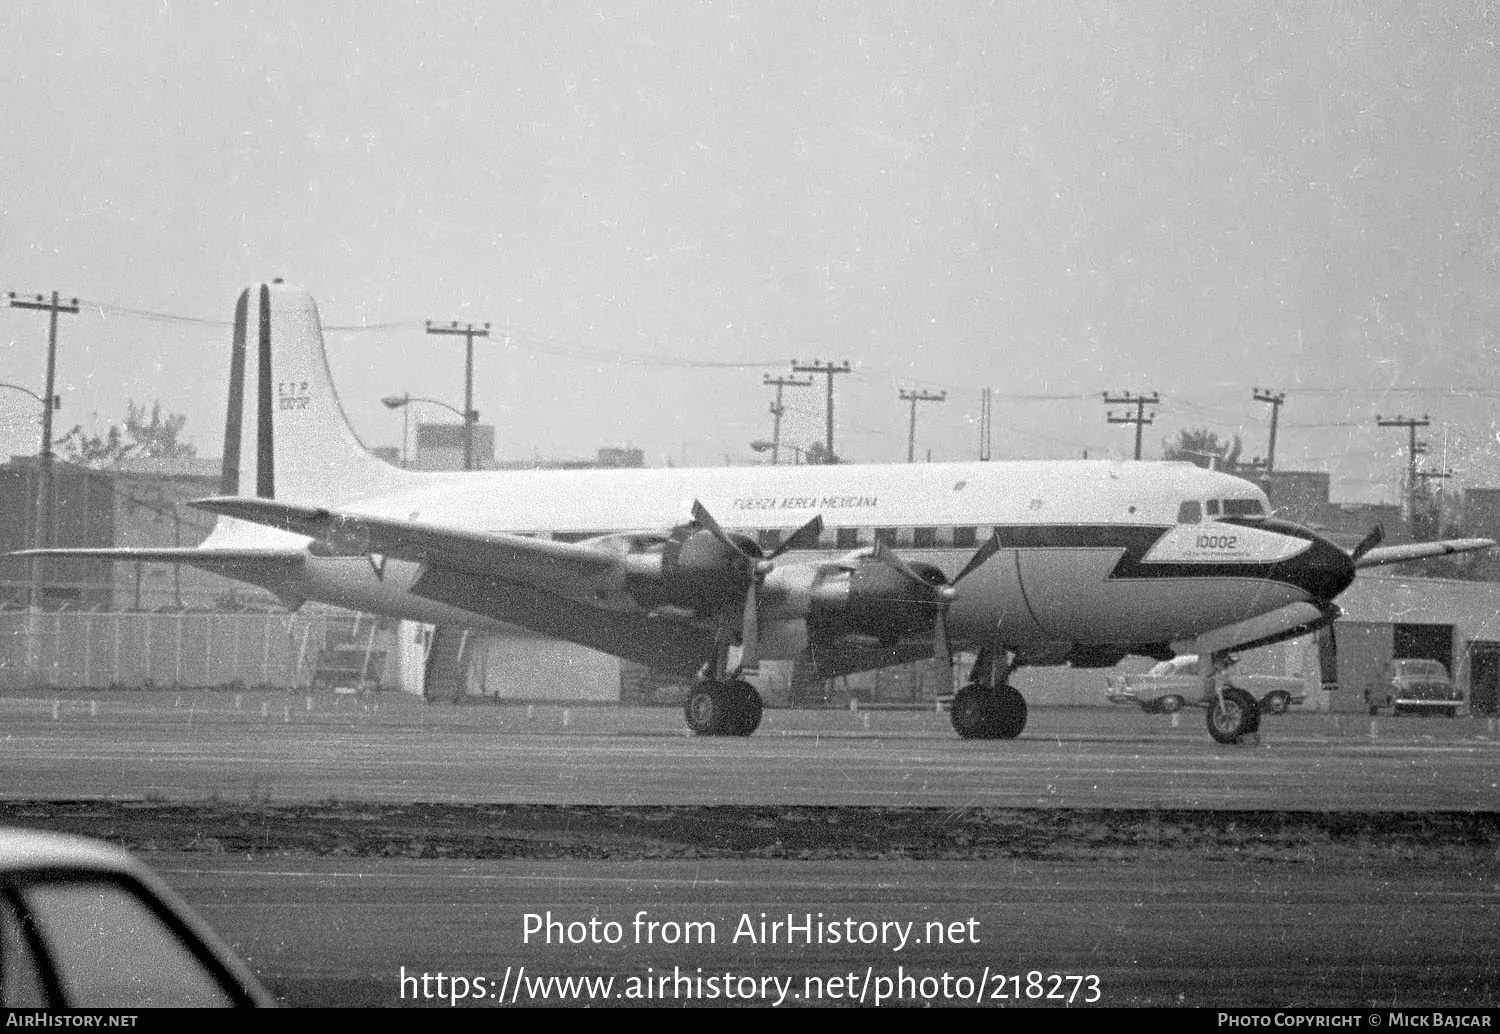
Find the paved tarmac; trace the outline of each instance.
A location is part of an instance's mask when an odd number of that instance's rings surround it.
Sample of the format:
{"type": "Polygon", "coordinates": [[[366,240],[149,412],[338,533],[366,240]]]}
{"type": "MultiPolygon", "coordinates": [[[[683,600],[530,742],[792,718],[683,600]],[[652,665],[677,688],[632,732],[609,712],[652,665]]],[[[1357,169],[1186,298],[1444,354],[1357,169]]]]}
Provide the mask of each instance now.
{"type": "Polygon", "coordinates": [[[979,1007],[1152,1005],[1254,1008],[1330,1006],[1397,1008],[1500,1005],[1500,888],[1493,873],[1417,869],[1389,860],[1335,865],[1215,861],[1172,855],[1141,863],[1108,865],[1031,862],[668,860],[603,863],[556,860],[457,862],[331,858],[240,859],[158,854],[156,867],[244,956],[273,991],[291,1005],[449,1005],[435,978],[463,976],[464,1005],[731,1003],[700,978],[731,976],[744,1004],[966,1005],[979,1007]],[[614,978],[612,986],[582,985],[580,978],[614,978]],[[844,944],[846,931],[871,943],[844,944]]]}
{"type": "MultiPolygon", "coordinates": [[[[471,1004],[563,1002],[623,1005],[645,998],[726,1004],[724,974],[747,1003],[804,1004],[904,995],[903,1004],[1103,1004],[1399,1007],[1500,1005],[1500,847],[1492,827],[1500,790],[1500,736],[1487,718],[1399,719],[1300,714],[1264,719],[1259,743],[1226,748],[1209,740],[1199,711],[1168,718],[1128,709],[1039,709],[1016,742],[958,741],[944,716],[920,712],[772,712],[750,740],[690,738],[677,710],[541,705],[430,707],[405,698],[356,699],[248,693],[72,694],[0,698],[0,796],[9,801],[103,799],[205,803],[226,831],[253,825],[257,836],[180,851],[181,841],[134,845],[242,954],[288,1004],[437,1004],[436,974],[465,977],[471,1004]],[[345,824],[361,819],[358,803],[534,804],[553,809],[548,844],[576,805],[643,807],[631,820],[648,827],[659,805],[840,807],[869,833],[907,806],[1007,833],[1025,819],[980,809],[1023,809],[1061,819],[1072,838],[1010,857],[917,857],[862,848],[860,857],[760,855],[754,846],[695,857],[547,857],[454,859],[382,857],[391,848],[280,847],[275,823],[254,825],[257,811],[342,801],[345,824]],[[897,951],[888,944],[767,944],[732,938],[744,915],[758,928],[761,911],[769,921],[811,914],[929,938],[897,951]],[[1090,818],[1067,818],[1072,809],[1201,811],[1162,838],[1091,839],[1090,818]],[[527,913],[569,923],[620,923],[621,944],[524,942],[527,913]],[[1295,837],[1268,850],[1234,832],[1234,813],[1309,812],[1295,837]],[[636,944],[635,917],[652,920],[714,929],[714,943],[636,944]],[[608,988],[535,984],[549,976],[616,978],[608,988]],[[1322,839],[1329,822],[1360,827],[1353,837],[1322,839]],[[1422,843],[1423,823],[1449,831],[1447,840],[1422,843]],[[1450,835],[1470,822],[1474,842],[1450,835]],[[950,939],[932,944],[937,921],[950,939]]],[[[806,814],[730,810],[743,828],[804,822],[806,814]]],[[[124,804],[99,807],[99,836],[109,832],[124,804]]],[[[45,827],[57,808],[13,806],[45,827]]]]}
{"type": "Polygon", "coordinates": [[[748,739],[689,737],[678,710],[539,705],[439,707],[389,695],[374,699],[219,693],[0,698],[0,795],[10,799],[129,797],[168,800],[322,801],[333,800],[656,805],[736,804],[1406,811],[1488,811],[1500,805],[1500,737],[1491,718],[1385,718],[1300,714],[1264,718],[1258,744],[1223,746],[1208,738],[1201,711],[1155,717],[1131,708],[1036,708],[1024,735],[1015,741],[960,741],[944,714],[891,711],[768,711],[760,731],[748,739]]]}

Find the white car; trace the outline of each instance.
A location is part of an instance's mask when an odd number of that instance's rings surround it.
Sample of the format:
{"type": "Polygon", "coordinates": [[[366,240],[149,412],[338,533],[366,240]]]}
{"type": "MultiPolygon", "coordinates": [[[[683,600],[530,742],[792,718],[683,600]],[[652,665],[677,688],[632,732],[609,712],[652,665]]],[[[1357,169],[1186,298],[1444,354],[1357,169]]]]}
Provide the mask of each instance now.
{"type": "MultiPolygon", "coordinates": [[[[1204,692],[1204,683],[1196,672],[1198,655],[1186,654],[1157,664],[1144,675],[1115,675],[1107,677],[1105,693],[1108,699],[1117,703],[1136,703],[1149,713],[1173,713],[1187,706],[1208,706],[1212,701],[1204,692]]],[[[1306,700],[1305,684],[1300,677],[1231,673],[1227,668],[1216,677],[1227,686],[1239,687],[1256,700],[1262,713],[1283,714],[1293,705],[1306,700]]]]}
{"type": "Polygon", "coordinates": [[[125,851],[91,839],[17,829],[0,829],[0,1007],[53,1009],[272,1006],[275,1001],[225,943],[187,909],[161,881],[125,851]]]}

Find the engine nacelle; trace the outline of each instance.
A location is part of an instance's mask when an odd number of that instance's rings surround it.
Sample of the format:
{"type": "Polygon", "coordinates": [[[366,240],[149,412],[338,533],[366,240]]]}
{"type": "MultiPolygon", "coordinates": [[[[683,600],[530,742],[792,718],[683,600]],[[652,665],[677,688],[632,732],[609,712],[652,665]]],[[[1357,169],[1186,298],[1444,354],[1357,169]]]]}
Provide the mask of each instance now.
{"type": "Polygon", "coordinates": [[[859,562],[853,569],[826,576],[812,590],[810,619],[827,628],[869,636],[886,644],[931,634],[941,604],[937,589],[945,582],[941,571],[931,565],[914,563],[909,566],[924,579],[919,584],[881,560],[867,559],[859,562]]]}
{"type": "Polygon", "coordinates": [[[809,635],[806,621],[795,619],[762,623],[759,629],[760,633],[757,652],[759,658],[769,660],[790,660],[798,658],[806,652],[809,644],[809,635]]]}
{"type": "MultiPolygon", "coordinates": [[[[646,610],[665,605],[704,614],[713,613],[725,607],[742,603],[752,576],[744,557],[705,529],[687,525],[674,530],[654,556],[634,556],[627,561],[626,591],[646,610]]],[[[758,543],[745,536],[732,534],[732,540],[753,558],[763,555],[758,543]]]]}

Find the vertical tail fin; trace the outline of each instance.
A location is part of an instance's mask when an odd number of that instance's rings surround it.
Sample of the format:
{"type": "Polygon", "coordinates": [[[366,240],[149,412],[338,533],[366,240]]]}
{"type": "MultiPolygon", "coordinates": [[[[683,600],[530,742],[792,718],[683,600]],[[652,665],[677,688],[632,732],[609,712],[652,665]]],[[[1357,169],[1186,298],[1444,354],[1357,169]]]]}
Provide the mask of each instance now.
{"type": "Polygon", "coordinates": [[[334,503],[403,486],[407,474],[370,454],[353,431],[342,408],[329,371],[316,303],[305,290],[275,282],[248,287],[239,297],[235,311],[220,492],[225,495],[251,495],[291,502],[334,503]],[[254,377],[247,368],[253,358],[254,377]]]}

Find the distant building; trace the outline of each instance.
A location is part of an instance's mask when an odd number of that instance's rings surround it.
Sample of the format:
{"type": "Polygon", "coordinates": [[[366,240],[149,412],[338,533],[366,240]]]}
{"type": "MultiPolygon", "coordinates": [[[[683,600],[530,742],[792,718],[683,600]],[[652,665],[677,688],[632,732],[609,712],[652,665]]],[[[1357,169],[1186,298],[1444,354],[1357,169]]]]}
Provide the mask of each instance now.
{"type": "Polygon", "coordinates": [[[1306,524],[1315,519],[1315,515],[1330,503],[1331,479],[1327,472],[1311,471],[1280,470],[1249,475],[1265,492],[1276,515],[1297,523],[1306,524]]]}
{"type": "MultiPolygon", "coordinates": [[[[491,425],[475,424],[473,435],[473,470],[583,469],[604,468],[639,468],[645,466],[644,450],[632,446],[599,448],[593,458],[535,458],[519,460],[496,460],[495,455],[495,428],[491,425]]],[[[435,471],[464,470],[464,428],[462,423],[418,423],[416,431],[415,451],[411,454],[409,465],[412,469],[435,471]]],[[[399,466],[399,455],[393,450],[374,449],[375,454],[399,466]]]]}
{"type": "MultiPolygon", "coordinates": [[[[51,482],[53,502],[49,533],[44,537],[51,545],[67,547],[109,547],[114,539],[115,499],[112,482],[106,474],[60,461],[53,461],[51,482]]],[[[92,609],[111,605],[112,581],[108,562],[81,560],[41,560],[38,605],[46,609],[92,609]]],[[[37,546],[37,496],[39,481],[38,457],[14,457],[0,468],[0,554],[37,546]]],[[[27,561],[0,558],[0,605],[25,607],[29,601],[30,565],[27,561]]]]}
{"type": "MultiPolygon", "coordinates": [[[[409,467],[419,470],[464,470],[465,431],[463,423],[418,423],[416,427],[415,448],[410,457],[409,467]]],[[[495,465],[494,454],[495,432],[493,425],[475,424],[473,428],[473,470],[493,469],[495,465]]]]}
{"type": "Polygon", "coordinates": [[[1463,494],[1461,523],[1464,535],[1500,539],[1500,488],[1467,488],[1463,494]]]}
{"type": "Polygon", "coordinates": [[[550,459],[538,457],[533,459],[498,461],[495,465],[496,469],[513,470],[531,470],[535,469],[564,470],[611,468],[640,468],[645,466],[643,449],[635,447],[603,447],[598,449],[594,459],[550,459]]]}
{"type": "MultiPolygon", "coordinates": [[[[114,545],[121,547],[154,548],[193,547],[202,542],[213,528],[215,516],[188,506],[191,501],[219,494],[222,462],[217,458],[190,457],[170,459],[127,459],[112,469],[96,472],[112,479],[115,492],[114,545]]],[[[258,607],[279,606],[275,598],[263,590],[183,564],[115,562],[113,607],[120,610],[205,609],[231,610],[251,605],[258,607]]]]}
{"type": "MultiPolygon", "coordinates": [[[[54,462],[53,481],[56,500],[54,546],[96,548],[123,547],[148,548],[193,547],[205,540],[216,518],[186,504],[220,492],[220,460],[182,457],[174,460],[128,459],[115,468],[95,470],[60,461],[54,462]]],[[[44,608],[143,610],[179,609],[212,610],[279,606],[274,597],[260,589],[185,565],[68,559],[41,561],[40,605],[44,608]]],[[[18,457],[0,468],[0,554],[34,545],[36,457],[18,457]]],[[[27,562],[0,559],[0,605],[25,606],[29,596],[29,575],[27,562]]]]}

